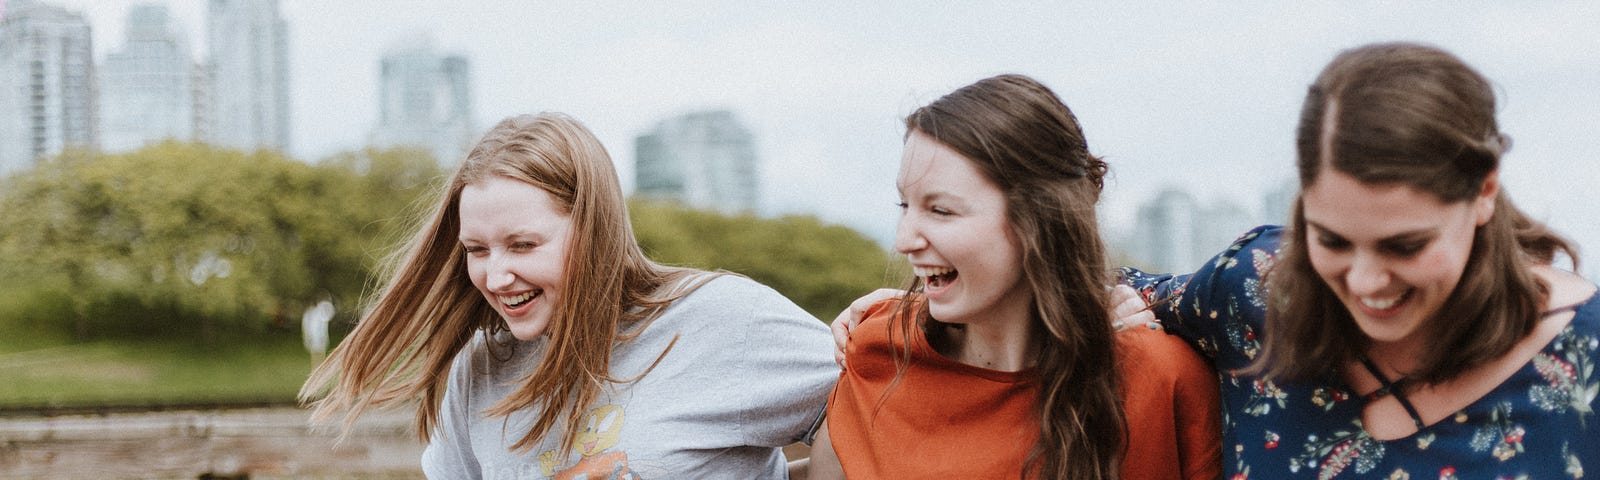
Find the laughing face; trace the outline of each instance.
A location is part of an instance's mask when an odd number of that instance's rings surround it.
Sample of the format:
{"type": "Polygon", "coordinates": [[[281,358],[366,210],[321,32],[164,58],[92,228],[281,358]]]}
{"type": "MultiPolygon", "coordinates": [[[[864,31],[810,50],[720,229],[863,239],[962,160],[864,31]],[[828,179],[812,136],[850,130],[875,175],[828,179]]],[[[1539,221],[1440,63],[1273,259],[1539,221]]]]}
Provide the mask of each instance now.
{"type": "Polygon", "coordinates": [[[1314,269],[1349,311],[1359,328],[1379,346],[1412,346],[1426,340],[1425,322],[1439,311],[1460,280],[1472,248],[1475,228],[1487,222],[1493,212],[1494,184],[1492,177],[1481,195],[1473,200],[1447,203],[1432,195],[1404,185],[1366,185],[1348,174],[1325,168],[1314,183],[1303,189],[1302,194],[1309,258],[1314,269]]]}
{"type": "Polygon", "coordinates": [[[897,228],[895,249],[908,257],[915,273],[925,284],[924,292],[933,318],[946,323],[968,323],[1014,319],[1026,321],[1033,296],[1022,280],[1021,251],[1013,230],[1007,220],[1007,208],[1003,192],[983,175],[968,158],[920,132],[914,131],[907,139],[897,182],[902,200],[903,213],[897,228]]]}
{"type": "Polygon", "coordinates": [[[519,340],[532,340],[543,334],[549,326],[562,281],[572,222],[551,194],[527,183],[502,177],[492,177],[463,187],[459,200],[460,240],[466,254],[468,275],[474,285],[507,323],[511,333],[519,340]]]}

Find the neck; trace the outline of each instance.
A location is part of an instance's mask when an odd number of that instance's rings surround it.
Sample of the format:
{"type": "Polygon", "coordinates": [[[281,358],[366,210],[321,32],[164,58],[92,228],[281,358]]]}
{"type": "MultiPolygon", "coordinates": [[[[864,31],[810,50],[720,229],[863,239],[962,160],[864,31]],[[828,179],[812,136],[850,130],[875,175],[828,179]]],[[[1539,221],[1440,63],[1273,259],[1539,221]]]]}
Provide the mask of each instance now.
{"type": "Polygon", "coordinates": [[[1366,352],[1367,356],[1382,373],[1392,379],[1398,378],[1409,375],[1417,371],[1420,360],[1417,354],[1423,348],[1425,335],[1412,335],[1411,337],[1392,342],[1373,342],[1366,352]]]}
{"type": "Polygon", "coordinates": [[[952,359],[965,364],[987,369],[1003,371],[1019,371],[1033,366],[1039,353],[1032,339],[1034,335],[1030,324],[1024,316],[1020,319],[948,327],[950,344],[949,355],[952,359]]]}

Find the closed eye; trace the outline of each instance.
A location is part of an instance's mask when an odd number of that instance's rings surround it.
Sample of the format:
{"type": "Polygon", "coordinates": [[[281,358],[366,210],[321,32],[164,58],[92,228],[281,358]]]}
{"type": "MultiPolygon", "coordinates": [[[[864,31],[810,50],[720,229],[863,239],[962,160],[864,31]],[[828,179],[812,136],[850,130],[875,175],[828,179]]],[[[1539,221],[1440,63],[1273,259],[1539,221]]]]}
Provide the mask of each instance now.
{"type": "Polygon", "coordinates": [[[1427,242],[1405,242],[1403,243],[1386,243],[1382,245],[1383,250],[1394,256],[1401,257],[1410,257],[1415,255],[1427,246],[1427,242]]]}
{"type": "Polygon", "coordinates": [[[1316,235],[1317,243],[1324,248],[1331,250],[1340,251],[1345,250],[1351,247],[1350,242],[1340,237],[1328,234],[1316,235]]]}

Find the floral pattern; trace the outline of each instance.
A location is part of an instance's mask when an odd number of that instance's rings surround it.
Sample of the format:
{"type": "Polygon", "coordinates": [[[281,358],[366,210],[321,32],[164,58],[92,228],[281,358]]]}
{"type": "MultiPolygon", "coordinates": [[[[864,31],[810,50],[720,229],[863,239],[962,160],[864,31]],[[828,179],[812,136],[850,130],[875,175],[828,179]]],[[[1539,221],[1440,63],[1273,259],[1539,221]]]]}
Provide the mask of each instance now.
{"type": "Polygon", "coordinates": [[[1600,295],[1579,306],[1570,325],[1512,377],[1459,412],[1408,437],[1384,441],[1374,439],[1362,428],[1360,418],[1365,400],[1343,384],[1284,382],[1240,372],[1260,354],[1267,295],[1261,273],[1272,267],[1282,229],[1263,226],[1249,232],[1198,271],[1189,275],[1154,275],[1132,269],[1123,269],[1130,283],[1156,306],[1153,310],[1168,332],[1182,337],[1218,367],[1224,407],[1224,459],[1225,479],[1308,479],[1583,479],[1585,465],[1600,464],[1600,425],[1594,416],[1600,384],[1594,365],[1600,360],[1600,295]]]}

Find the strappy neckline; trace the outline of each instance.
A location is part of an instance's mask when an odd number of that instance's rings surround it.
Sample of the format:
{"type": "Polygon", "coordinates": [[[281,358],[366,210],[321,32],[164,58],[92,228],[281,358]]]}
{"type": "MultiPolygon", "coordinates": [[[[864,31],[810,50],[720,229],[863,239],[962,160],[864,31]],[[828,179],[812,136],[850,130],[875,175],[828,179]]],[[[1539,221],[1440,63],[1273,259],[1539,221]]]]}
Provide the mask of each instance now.
{"type": "MultiPolygon", "coordinates": [[[[1392,381],[1378,369],[1375,363],[1363,354],[1357,359],[1363,368],[1380,383],[1380,388],[1360,396],[1366,404],[1392,395],[1402,407],[1411,419],[1418,433],[1429,427],[1423,421],[1418,411],[1401,390],[1410,386],[1415,382],[1411,376],[1403,376],[1392,381]]],[[[1600,297],[1600,289],[1581,300],[1574,303],[1546,310],[1539,315],[1541,320],[1561,313],[1574,312],[1600,297]]],[[[1551,343],[1561,336],[1558,332],[1556,337],[1551,339],[1551,343]]],[[[1548,343],[1540,351],[1550,348],[1548,343]]],[[[1475,401],[1462,409],[1469,408],[1475,401]]]]}
{"type": "Polygon", "coordinates": [[[1360,363],[1382,386],[1378,389],[1363,396],[1364,400],[1369,403],[1375,400],[1392,395],[1400,404],[1412,420],[1419,431],[1424,427],[1424,423],[1413,405],[1402,391],[1403,387],[1410,384],[1413,379],[1409,376],[1403,376],[1392,381],[1378,369],[1369,358],[1364,355],[1360,358],[1360,363]]]}

